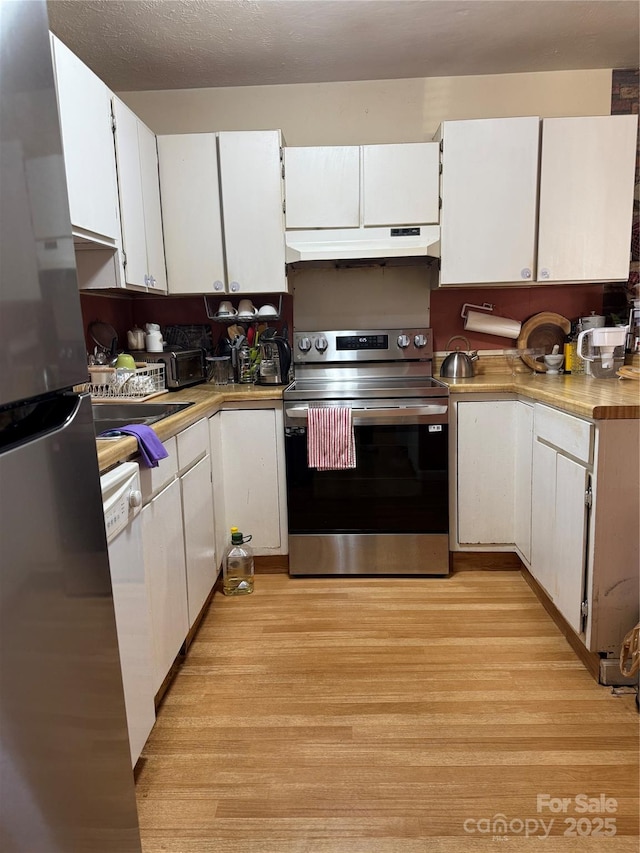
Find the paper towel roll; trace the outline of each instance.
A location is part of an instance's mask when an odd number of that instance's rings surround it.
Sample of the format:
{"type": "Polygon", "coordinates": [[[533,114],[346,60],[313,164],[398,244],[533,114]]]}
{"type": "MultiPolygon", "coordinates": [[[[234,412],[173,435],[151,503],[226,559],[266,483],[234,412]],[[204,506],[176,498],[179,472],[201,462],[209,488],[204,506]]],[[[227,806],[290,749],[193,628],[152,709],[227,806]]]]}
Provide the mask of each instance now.
{"type": "Polygon", "coordinates": [[[469,310],[466,317],[464,326],[465,330],[496,336],[501,336],[514,339],[518,338],[520,334],[522,324],[518,321],[469,310]]]}

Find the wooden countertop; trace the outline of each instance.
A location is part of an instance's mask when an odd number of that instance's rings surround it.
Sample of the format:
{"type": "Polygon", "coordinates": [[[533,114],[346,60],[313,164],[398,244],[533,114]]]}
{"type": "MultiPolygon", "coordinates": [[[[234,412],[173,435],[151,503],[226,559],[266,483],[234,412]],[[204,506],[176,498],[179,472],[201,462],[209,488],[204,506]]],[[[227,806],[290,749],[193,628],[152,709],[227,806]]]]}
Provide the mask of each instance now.
{"type": "MultiPolygon", "coordinates": [[[[282,401],[284,386],[267,387],[252,385],[237,385],[221,386],[206,383],[166,394],[149,401],[172,403],[191,401],[194,405],[151,426],[162,441],[176,434],[200,419],[214,414],[226,403],[265,401],[282,401]]],[[[137,439],[128,436],[117,440],[97,440],[97,448],[99,468],[101,473],[119,463],[135,456],[138,451],[137,439]]]]}
{"type": "Polygon", "coordinates": [[[439,379],[449,386],[451,394],[482,393],[514,393],[536,401],[548,404],[573,414],[596,420],[611,419],[640,419],[640,382],[620,379],[598,379],[588,376],[525,374],[517,375],[487,373],[464,380],[439,379]]]}

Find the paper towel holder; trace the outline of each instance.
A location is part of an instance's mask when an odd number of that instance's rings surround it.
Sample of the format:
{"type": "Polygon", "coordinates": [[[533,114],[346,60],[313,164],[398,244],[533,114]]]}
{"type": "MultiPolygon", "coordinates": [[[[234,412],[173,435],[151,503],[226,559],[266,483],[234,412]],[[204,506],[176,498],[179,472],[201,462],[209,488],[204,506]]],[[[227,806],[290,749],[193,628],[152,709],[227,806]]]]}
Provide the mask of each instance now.
{"type": "Polygon", "coordinates": [[[481,310],[489,311],[489,312],[493,311],[495,306],[492,304],[486,302],[481,305],[466,303],[462,306],[461,317],[466,320],[467,318],[467,309],[471,308],[481,310]]]}
{"type": "Polygon", "coordinates": [[[466,303],[462,306],[461,316],[464,320],[464,329],[483,334],[514,339],[518,338],[521,330],[521,322],[491,314],[495,308],[493,304],[485,302],[481,305],[466,303]],[[484,314],[478,312],[486,311],[490,313],[484,314]],[[472,312],[468,309],[477,309],[472,312]]]}

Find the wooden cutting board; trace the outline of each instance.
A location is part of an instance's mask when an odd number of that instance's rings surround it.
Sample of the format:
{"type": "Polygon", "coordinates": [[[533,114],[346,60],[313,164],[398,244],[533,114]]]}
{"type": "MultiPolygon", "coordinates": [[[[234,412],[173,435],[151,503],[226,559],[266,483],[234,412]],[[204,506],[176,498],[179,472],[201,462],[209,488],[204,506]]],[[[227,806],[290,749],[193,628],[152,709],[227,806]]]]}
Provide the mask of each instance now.
{"type": "MultiPolygon", "coordinates": [[[[533,316],[523,324],[517,343],[517,349],[538,348],[544,350],[544,354],[550,354],[555,344],[559,345],[559,353],[563,352],[564,344],[572,326],[568,319],[554,312],[542,312],[533,316]]],[[[545,372],[545,365],[540,361],[536,361],[531,355],[521,355],[522,360],[530,367],[537,372],[545,372]]]]}

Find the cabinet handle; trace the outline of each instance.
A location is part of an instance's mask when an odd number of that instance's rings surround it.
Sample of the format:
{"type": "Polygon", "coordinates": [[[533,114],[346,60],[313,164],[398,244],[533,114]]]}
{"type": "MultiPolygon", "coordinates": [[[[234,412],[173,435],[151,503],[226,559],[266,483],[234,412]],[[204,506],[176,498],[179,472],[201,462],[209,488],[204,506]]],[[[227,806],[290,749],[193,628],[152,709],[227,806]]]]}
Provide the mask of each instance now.
{"type": "Polygon", "coordinates": [[[240,286],[238,282],[236,281],[232,281],[230,285],[230,288],[233,293],[237,292],[240,290],[240,286]]]}
{"type": "Polygon", "coordinates": [[[523,268],[521,272],[521,277],[528,280],[532,278],[532,273],[530,268],[523,268]]]}
{"type": "Polygon", "coordinates": [[[540,269],[540,278],[543,279],[548,280],[550,277],[550,273],[549,269],[545,268],[540,269]]]}
{"type": "Polygon", "coordinates": [[[222,291],[224,288],[223,282],[219,280],[215,280],[213,286],[215,291],[222,291]]]}

